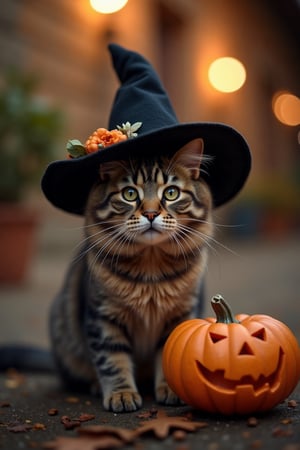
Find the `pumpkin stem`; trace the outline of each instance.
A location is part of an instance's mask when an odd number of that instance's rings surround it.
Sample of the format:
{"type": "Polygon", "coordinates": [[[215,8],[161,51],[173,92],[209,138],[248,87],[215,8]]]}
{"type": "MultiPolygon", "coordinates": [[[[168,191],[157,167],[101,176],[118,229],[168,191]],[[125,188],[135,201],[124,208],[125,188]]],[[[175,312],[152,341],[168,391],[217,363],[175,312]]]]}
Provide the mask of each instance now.
{"type": "Polygon", "coordinates": [[[234,316],[232,312],[230,307],[223,297],[219,294],[217,295],[216,295],[212,298],[211,303],[213,309],[216,315],[217,321],[217,323],[223,323],[227,324],[234,323],[240,323],[234,316]]]}

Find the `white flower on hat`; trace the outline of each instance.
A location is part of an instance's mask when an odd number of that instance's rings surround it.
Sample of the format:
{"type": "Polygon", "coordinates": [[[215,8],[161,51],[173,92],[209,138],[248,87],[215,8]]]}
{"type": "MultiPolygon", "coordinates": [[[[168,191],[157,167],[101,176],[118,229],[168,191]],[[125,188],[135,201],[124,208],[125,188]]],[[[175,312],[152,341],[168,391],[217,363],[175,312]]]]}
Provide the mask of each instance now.
{"type": "Polygon", "coordinates": [[[122,123],[122,125],[121,126],[117,125],[117,129],[127,136],[129,138],[133,137],[137,137],[138,135],[139,134],[135,132],[142,126],[142,122],[135,122],[135,123],[131,125],[131,123],[127,121],[126,123],[122,123]]]}

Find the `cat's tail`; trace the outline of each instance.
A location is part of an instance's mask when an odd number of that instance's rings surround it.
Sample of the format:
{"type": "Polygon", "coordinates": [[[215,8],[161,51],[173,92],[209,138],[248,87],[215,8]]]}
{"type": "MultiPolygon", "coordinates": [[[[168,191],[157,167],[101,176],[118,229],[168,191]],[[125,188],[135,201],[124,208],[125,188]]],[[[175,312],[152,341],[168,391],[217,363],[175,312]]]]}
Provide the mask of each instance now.
{"type": "Polygon", "coordinates": [[[17,370],[25,371],[44,372],[51,372],[55,371],[55,362],[50,350],[43,349],[43,348],[27,346],[18,344],[14,345],[0,345],[0,371],[4,371],[13,368],[17,370]]]}

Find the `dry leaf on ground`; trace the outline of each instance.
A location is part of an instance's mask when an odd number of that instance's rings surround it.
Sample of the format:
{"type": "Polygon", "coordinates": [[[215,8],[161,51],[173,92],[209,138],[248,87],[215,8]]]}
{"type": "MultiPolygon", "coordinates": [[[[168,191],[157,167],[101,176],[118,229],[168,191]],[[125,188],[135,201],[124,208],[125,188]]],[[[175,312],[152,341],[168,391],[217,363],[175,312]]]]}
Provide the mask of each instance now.
{"type": "Polygon", "coordinates": [[[78,437],[57,437],[54,441],[50,441],[43,444],[43,448],[47,450],[90,450],[111,449],[123,447],[124,443],[121,439],[119,439],[113,436],[103,436],[99,437],[95,436],[80,436],[78,437]]]}
{"type": "Polygon", "coordinates": [[[152,432],[157,438],[162,439],[167,438],[171,430],[177,429],[192,432],[198,429],[207,427],[209,425],[205,422],[195,422],[189,421],[186,417],[178,416],[167,416],[164,411],[158,411],[157,418],[142,423],[135,431],[136,436],[140,436],[147,433],[152,432]]]}
{"type": "MultiPolygon", "coordinates": [[[[95,419],[96,416],[94,414],[82,413],[78,418],[78,419],[80,422],[84,422],[89,421],[95,419]]],[[[76,420],[75,418],[74,420],[76,420]]]]}
{"type": "Polygon", "coordinates": [[[292,408],[296,408],[298,404],[296,400],[289,400],[288,403],[288,407],[292,408]]]}
{"type": "Polygon", "coordinates": [[[66,430],[72,430],[77,427],[80,427],[82,422],[90,421],[91,420],[95,419],[95,415],[93,414],[82,413],[78,418],[69,418],[71,417],[65,415],[61,417],[61,422],[64,426],[66,430]]]}
{"type": "Polygon", "coordinates": [[[207,427],[207,422],[193,422],[182,416],[167,416],[164,411],[158,411],[156,418],[141,422],[138,428],[132,430],[119,427],[100,425],[93,425],[81,427],[77,431],[79,437],[59,437],[52,441],[45,444],[43,448],[50,450],[97,450],[111,448],[119,448],[127,444],[135,442],[136,439],[147,433],[153,433],[156,438],[163,439],[167,438],[172,431],[176,430],[186,432],[192,432],[198,429],[207,427]]]}
{"type": "Polygon", "coordinates": [[[122,440],[123,442],[128,443],[133,442],[136,437],[136,431],[119,427],[110,426],[94,425],[89,425],[91,426],[86,426],[79,429],[78,432],[81,435],[92,437],[93,436],[97,437],[104,436],[113,436],[118,438],[122,440]]]}
{"type": "Polygon", "coordinates": [[[69,417],[65,415],[61,417],[61,422],[66,430],[72,430],[77,427],[80,427],[81,425],[81,423],[78,418],[74,420],[69,417]]]}
{"type": "Polygon", "coordinates": [[[18,433],[22,433],[30,431],[32,428],[32,426],[28,424],[24,423],[19,423],[15,424],[7,426],[7,430],[11,432],[18,433]]]}
{"type": "Polygon", "coordinates": [[[155,408],[151,408],[150,410],[138,413],[136,416],[138,418],[143,419],[147,419],[156,417],[158,410],[155,408]]]}

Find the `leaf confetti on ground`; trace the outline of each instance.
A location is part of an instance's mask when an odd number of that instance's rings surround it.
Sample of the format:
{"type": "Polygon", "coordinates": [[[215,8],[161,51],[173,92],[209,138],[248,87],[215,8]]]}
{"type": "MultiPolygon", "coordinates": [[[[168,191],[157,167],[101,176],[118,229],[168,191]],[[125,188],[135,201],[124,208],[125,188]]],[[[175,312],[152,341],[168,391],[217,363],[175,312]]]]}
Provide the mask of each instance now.
{"type": "Polygon", "coordinates": [[[164,439],[167,438],[171,430],[177,429],[192,432],[196,431],[198,429],[207,427],[209,425],[205,422],[195,422],[189,421],[186,417],[178,416],[168,416],[162,411],[158,411],[157,417],[146,422],[142,422],[140,426],[135,430],[136,435],[140,436],[149,432],[153,432],[156,437],[160,439],[164,439]]]}
{"type": "Polygon", "coordinates": [[[125,443],[129,443],[134,441],[136,437],[136,433],[135,430],[126,429],[124,428],[111,426],[95,425],[89,425],[91,426],[86,426],[79,429],[78,432],[80,435],[92,437],[108,436],[112,436],[116,437],[120,439],[125,443]]]}
{"type": "Polygon", "coordinates": [[[162,440],[168,437],[170,433],[174,431],[193,432],[200,428],[204,428],[209,425],[205,422],[193,422],[185,417],[179,416],[169,416],[163,411],[158,411],[156,417],[146,421],[142,421],[138,427],[134,429],[127,429],[120,427],[101,425],[95,425],[85,426],[77,429],[78,437],[58,437],[53,441],[48,442],[44,444],[43,448],[50,450],[83,450],[97,450],[107,448],[119,448],[127,444],[132,443],[142,436],[149,433],[153,433],[155,437],[162,440]]]}
{"type": "Polygon", "coordinates": [[[100,437],[92,436],[66,437],[57,437],[54,441],[50,441],[43,444],[43,448],[47,450],[90,450],[111,449],[123,447],[124,443],[121,439],[119,439],[113,436],[102,436],[100,437]]]}
{"type": "Polygon", "coordinates": [[[32,428],[32,426],[28,424],[24,423],[15,423],[17,424],[9,425],[7,426],[7,430],[14,433],[25,433],[31,430],[32,428]]]}

